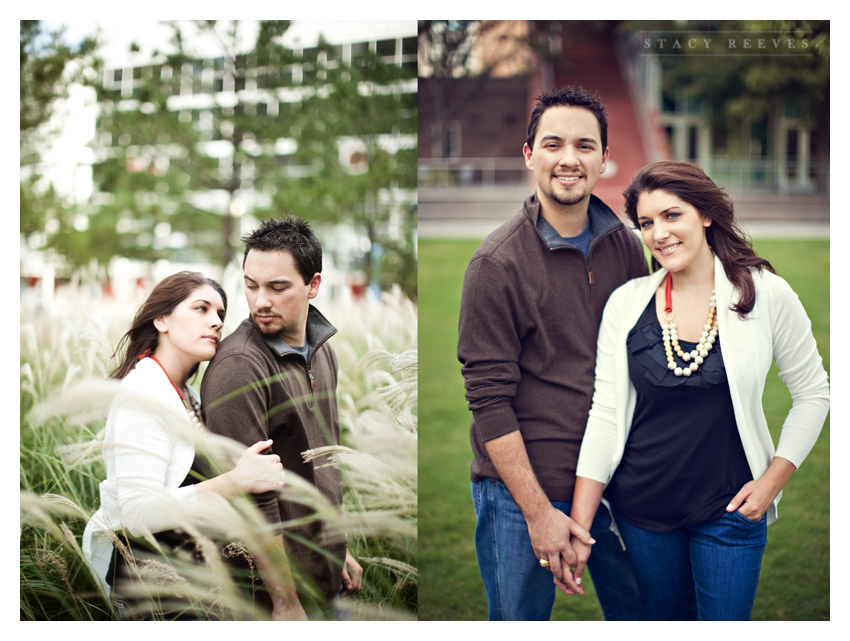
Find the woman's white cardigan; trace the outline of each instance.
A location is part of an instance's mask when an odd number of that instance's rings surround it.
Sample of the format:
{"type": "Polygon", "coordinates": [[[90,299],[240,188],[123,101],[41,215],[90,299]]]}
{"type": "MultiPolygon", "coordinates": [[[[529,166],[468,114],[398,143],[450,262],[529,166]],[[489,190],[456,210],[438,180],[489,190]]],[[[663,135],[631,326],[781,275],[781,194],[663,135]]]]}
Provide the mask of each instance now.
{"type": "Polygon", "coordinates": [[[88,523],[83,536],[83,551],[105,590],[109,590],[104,580],[112,552],[111,531],[125,528],[138,537],[179,527],[195,520],[198,515],[198,500],[194,485],[179,487],[191,469],[195,452],[194,437],[201,425],[191,419],[181,400],[161,367],[154,361],[148,358],[140,361],[121,382],[108,414],[102,449],[107,471],[106,479],[100,484],[101,506],[88,523]]]}
{"type": "MultiPolygon", "coordinates": [[[[720,261],[715,256],[715,283],[718,323],[724,360],[736,422],[748,463],[754,480],[762,476],[776,455],[799,467],[812,448],[820,432],[829,409],[829,389],[827,377],[811,329],[811,324],[798,297],[783,279],[769,272],[752,270],[756,291],[755,306],[743,321],[730,307],[738,300],[737,290],[727,278],[720,261]],[[780,377],[791,392],[792,406],[781,431],[778,447],[774,449],[762,406],[764,386],[771,362],[775,359],[780,377]]],[[[636,403],[636,392],[629,378],[626,339],[668,272],[662,269],[648,276],[629,281],[612,293],[605,308],[599,334],[594,395],[577,467],[577,475],[608,484],[622,457],[636,403]]],[[[775,521],[781,492],[767,512],[767,523],[775,521]]],[[[687,426],[688,416],[682,416],[683,428],[687,426]]]]}

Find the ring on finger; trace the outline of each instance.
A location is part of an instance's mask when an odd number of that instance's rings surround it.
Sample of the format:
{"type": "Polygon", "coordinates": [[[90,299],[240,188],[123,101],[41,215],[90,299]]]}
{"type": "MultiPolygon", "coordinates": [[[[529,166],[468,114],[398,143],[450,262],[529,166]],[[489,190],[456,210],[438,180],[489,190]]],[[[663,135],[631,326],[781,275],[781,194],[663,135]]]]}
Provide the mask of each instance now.
{"type": "Polygon", "coordinates": [[[550,562],[548,560],[544,559],[539,559],[539,562],[540,566],[544,568],[548,568],[550,566],[550,562]]]}

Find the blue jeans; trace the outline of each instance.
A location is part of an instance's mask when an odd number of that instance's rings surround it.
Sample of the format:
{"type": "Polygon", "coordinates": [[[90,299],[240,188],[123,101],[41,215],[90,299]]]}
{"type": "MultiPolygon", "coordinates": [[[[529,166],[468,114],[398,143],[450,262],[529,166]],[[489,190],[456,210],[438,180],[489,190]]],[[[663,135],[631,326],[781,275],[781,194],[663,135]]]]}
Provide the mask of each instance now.
{"type": "Polygon", "coordinates": [[[766,516],[757,522],[749,520],[739,512],[727,513],[715,520],[687,529],[679,529],[663,533],[652,532],[633,526],[617,515],[615,510],[615,517],[640,583],[640,588],[648,620],[749,620],[755,597],[766,538],[766,516]]]}
{"type": "MultiPolygon", "coordinates": [[[[549,620],[555,596],[555,588],[551,571],[540,566],[531,544],[525,518],[505,485],[498,481],[486,479],[480,482],[472,482],[472,495],[477,518],[475,541],[477,556],[486,593],[490,620],[549,620]]],[[[606,620],[641,620],[643,616],[637,584],[628,558],[617,535],[611,531],[611,517],[604,505],[597,513],[590,531],[596,542],[593,546],[588,568],[606,620]]],[[[568,515],[571,508],[571,502],[553,502],[553,506],[568,515]]]]}

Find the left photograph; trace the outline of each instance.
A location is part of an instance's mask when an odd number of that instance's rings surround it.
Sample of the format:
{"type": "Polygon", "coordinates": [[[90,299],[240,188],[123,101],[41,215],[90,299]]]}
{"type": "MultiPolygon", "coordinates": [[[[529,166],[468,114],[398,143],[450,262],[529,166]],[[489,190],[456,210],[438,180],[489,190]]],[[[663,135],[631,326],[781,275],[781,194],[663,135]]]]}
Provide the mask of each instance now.
{"type": "Polygon", "coordinates": [[[20,620],[416,620],[418,612],[417,524],[417,25],[415,21],[20,21],[20,620]]]}

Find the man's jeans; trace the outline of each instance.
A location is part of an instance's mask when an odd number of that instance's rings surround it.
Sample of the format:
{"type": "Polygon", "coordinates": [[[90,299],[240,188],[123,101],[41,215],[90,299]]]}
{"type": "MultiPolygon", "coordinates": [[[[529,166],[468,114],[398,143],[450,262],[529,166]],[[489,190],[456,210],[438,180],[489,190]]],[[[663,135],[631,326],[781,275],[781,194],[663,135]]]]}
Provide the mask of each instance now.
{"type": "MultiPolygon", "coordinates": [[[[555,587],[551,571],[540,566],[531,544],[525,518],[505,485],[498,481],[486,479],[480,482],[472,482],[473,501],[477,517],[475,536],[476,551],[487,598],[490,620],[549,620],[555,596],[555,587]]],[[[611,529],[611,517],[606,507],[600,506],[590,531],[596,542],[592,547],[588,568],[606,620],[642,620],[643,616],[640,598],[631,565],[618,537],[611,529]]],[[[553,506],[566,514],[570,512],[572,502],[554,502],[553,506]]]]}
{"type": "Polygon", "coordinates": [[[766,541],[766,516],[757,522],[751,521],[737,511],[728,513],[713,521],[688,529],[679,529],[664,533],[653,532],[638,528],[615,516],[637,575],[646,579],[640,583],[648,620],[749,620],[758,585],[761,562],[766,541]]]}

